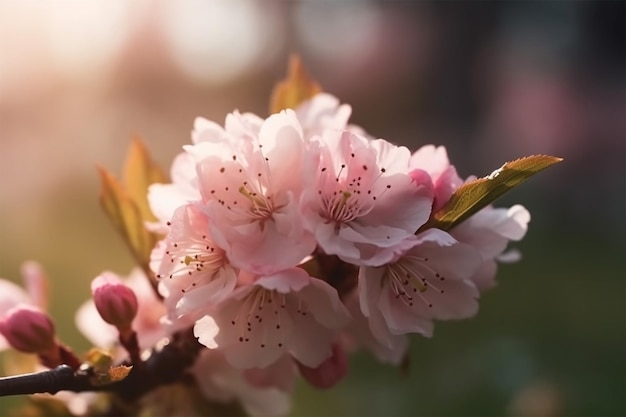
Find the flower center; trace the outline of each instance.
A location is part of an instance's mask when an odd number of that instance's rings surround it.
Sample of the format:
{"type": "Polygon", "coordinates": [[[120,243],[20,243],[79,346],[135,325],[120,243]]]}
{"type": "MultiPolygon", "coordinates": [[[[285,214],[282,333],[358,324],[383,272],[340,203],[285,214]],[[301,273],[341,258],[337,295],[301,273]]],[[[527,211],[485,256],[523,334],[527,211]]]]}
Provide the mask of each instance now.
{"type": "Polygon", "coordinates": [[[169,274],[157,274],[156,278],[160,279],[164,278],[173,279],[175,278],[184,280],[181,291],[184,293],[198,286],[198,284],[211,282],[218,270],[227,264],[227,259],[223,250],[215,245],[205,234],[200,236],[191,236],[183,242],[175,242],[171,244],[165,252],[165,256],[169,257],[171,266],[169,270],[169,274]]]}
{"type": "Polygon", "coordinates": [[[210,189],[210,197],[239,218],[242,223],[258,222],[262,229],[265,222],[272,219],[273,214],[284,206],[275,200],[279,195],[278,191],[273,189],[269,158],[263,154],[262,145],[258,144],[258,151],[252,154],[249,160],[244,161],[236,155],[232,156],[230,161],[223,161],[223,165],[217,169],[219,181],[223,186],[210,189]]]}
{"type": "Polygon", "coordinates": [[[263,222],[271,217],[275,210],[274,205],[270,196],[260,195],[255,192],[250,190],[245,183],[239,187],[239,192],[250,201],[250,205],[248,212],[251,218],[263,222]]]}
{"type": "Polygon", "coordinates": [[[369,213],[374,208],[376,201],[392,186],[388,184],[376,195],[374,189],[380,189],[378,182],[386,171],[384,167],[379,169],[378,173],[374,173],[366,164],[359,164],[353,161],[355,154],[351,153],[351,160],[341,164],[337,173],[333,178],[325,166],[320,169],[320,187],[317,194],[321,196],[321,216],[329,222],[333,222],[339,225],[350,222],[369,213]]]}
{"type": "Polygon", "coordinates": [[[232,326],[238,327],[239,334],[238,341],[242,343],[257,343],[260,348],[270,347],[270,343],[274,343],[277,348],[284,348],[286,336],[285,331],[294,319],[308,314],[308,309],[300,301],[296,303],[293,297],[257,286],[247,295],[231,321],[232,326]]]}
{"type": "Polygon", "coordinates": [[[427,292],[431,289],[443,294],[444,290],[438,288],[433,282],[436,281],[444,281],[445,277],[432,268],[428,263],[428,258],[411,255],[407,255],[394,263],[386,266],[387,271],[384,276],[383,285],[387,284],[395,298],[400,300],[408,307],[413,307],[416,300],[420,300],[430,308],[434,307],[431,300],[430,302],[427,292]]]}

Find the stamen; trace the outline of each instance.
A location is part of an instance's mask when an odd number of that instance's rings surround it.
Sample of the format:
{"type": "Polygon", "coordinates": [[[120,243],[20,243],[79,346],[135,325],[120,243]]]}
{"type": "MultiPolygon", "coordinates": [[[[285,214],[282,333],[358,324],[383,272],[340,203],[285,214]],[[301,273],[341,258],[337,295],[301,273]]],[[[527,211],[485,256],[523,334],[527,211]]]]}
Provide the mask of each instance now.
{"type": "Polygon", "coordinates": [[[239,339],[240,342],[249,342],[252,335],[256,335],[255,344],[258,343],[259,348],[265,348],[272,339],[276,340],[278,347],[282,347],[284,342],[280,309],[285,308],[287,300],[284,294],[280,295],[273,291],[258,287],[254,289],[245,297],[231,322],[233,326],[237,325],[240,317],[246,316],[246,326],[241,325],[239,339]],[[255,326],[266,326],[263,331],[254,331],[255,326]],[[267,305],[275,305],[273,310],[267,311],[267,305]],[[274,299],[275,295],[282,303],[276,303],[274,299]]]}

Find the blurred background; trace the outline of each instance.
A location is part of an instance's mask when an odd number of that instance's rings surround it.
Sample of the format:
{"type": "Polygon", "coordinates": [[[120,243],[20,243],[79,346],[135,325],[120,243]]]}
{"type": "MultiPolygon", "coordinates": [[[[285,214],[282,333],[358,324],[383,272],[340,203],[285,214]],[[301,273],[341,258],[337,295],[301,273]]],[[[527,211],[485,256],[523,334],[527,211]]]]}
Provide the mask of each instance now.
{"type": "MultiPolygon", "coordinates": [[[[292,415],[527,415],[625,415],[625,157],[626,102],[625,83],[625,1],[480,2],[306,1],[297,2],[199,1],[106,1],[20,2],[0,0],[0,276],[18,282],[21,262],[32,258],[42,263],[52,281],[50,309],[58,324],[61,338],[81,351],[90,347],[74,328],[73,311],[89,296],[89,281],[104,269],[127,275],[134,263],[98,205],[97,164],[119,173],[130,138],[138,133],[165,170],[190,137],[193,119],[200,115],[222,123],[227,112],[237,109],[266,115],[272,85],[284,76],[288,54],[296,52],[323,88],[353,106],[352,121],[376,136],[413,148],[430,143],[445,145],[461,176],[486,175],[506,161],[531,154],[545,153],[565,158],[564,162],[546,171],[503,198],[496,205],[525,204],[533,217],[526,240],[515,246],[523,252],[523,262],[501,267],[498,287],[483,296],[479,315],[471,321],[438,324],[433,339],[413,337],[409,374],[379,364],[365,353],[353,356],[350,376],[332,391],[320,392],[299,384],[292,415]]],[[[1,416],[16,401],[0,399],[1,416]]]]}

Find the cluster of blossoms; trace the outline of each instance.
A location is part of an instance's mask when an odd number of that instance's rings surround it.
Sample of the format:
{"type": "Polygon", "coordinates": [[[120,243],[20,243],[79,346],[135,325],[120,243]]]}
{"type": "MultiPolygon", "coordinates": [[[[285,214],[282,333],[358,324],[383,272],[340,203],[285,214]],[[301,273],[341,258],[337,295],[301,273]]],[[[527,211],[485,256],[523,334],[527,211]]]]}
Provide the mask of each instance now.
{"type": "Polygon", "coordinates": [[[331,386],[345,374],[345,351],[359,346],[370,350],[382,361],[399,364],[408,350],[408,333],[432,336],[434,320],[464,319],[477,313],[479,292],[493,285],[497,262],[510,240],[522,239],[530,216],[521,205],[506,209],[485,208],[448,233],[433,228],[421,230],[433,212],[441,208],[463,181],[448,160],[444,147],[424,146],[413,154],[407,149],[367,135],[361,128],[347,124],[352,109],[329,94],[320,93],[293,110],[284,110],[265,119],[252,114],[235,112],[227,116],[224,127],[204,119],[196,119],[191,142],[175,160],[171,170],[172,184],[154,184],[149,191],[149,203],[160,221],[150,226],[167,235],[152,252],[151,266],[159,281],[159,290],[164,299],[167,327],[176,328],[193,325],[196,338],[212,352],[219,352],[234,369],[241,370],[249,382],[284,389],[292,385],[296,369],[315,386],[331,386]],[[337,282],[337,277],[325,276],[318,264],[332,255],[350,271],[339,279],[355,283],[337,282]]]}
{"type": "MultiPolygon", "coordinates": [[[[158,279],[158,298],[139,269],[124,284],[109,272],[94,280],[93,299],[79,310],[78,326],[98,346],[112,346],[118,339],[122,346],[148,349],[175,332],[191,327],[196,338],[205,347],[191,370],[204,396],[217,402],[238,399],[249,414],[276,415],[288,412],[289,395],[299,374],[315,387],[326,388],[338,382],[347,373],[347,353],[358,348],[367,349],[381,361],[397,365],[406,356],[411,332],[431,337],[435,320],[465,319],[477,314],[479,293],[493,285],[498,261],[514,260],[517,254],[505,251],[509,241],[524,237],[530,214],[519,204],[508,209],[484,208],[447,232],[426,225],[432,214],[444,206],[464,181],[450,164],[445,148],[427,145],[412,153],[406,148],[373,137],[348,122],[352,109],[329,94],[319,93],[292,110],[287,109],[263,119],[253,114],[235,112],[227,115],[224,126],[201,118],[195,121],[191,143],[175,159],[171,169],[172,184],[152,184],[147,198],[158,221],[146,226],[165,237],[152,250],[150,267],[158,279]]],[[[12,310],[0,304],[1,333],[9,340],[12,310]]]]}

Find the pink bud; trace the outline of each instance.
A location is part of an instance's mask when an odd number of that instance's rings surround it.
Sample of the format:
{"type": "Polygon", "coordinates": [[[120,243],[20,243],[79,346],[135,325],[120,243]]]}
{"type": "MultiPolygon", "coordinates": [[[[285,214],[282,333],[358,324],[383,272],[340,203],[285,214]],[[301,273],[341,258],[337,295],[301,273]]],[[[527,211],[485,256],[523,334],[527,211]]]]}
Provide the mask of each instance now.
{"type": "Polygon", "coordinates": [[[116,275],[109,272],[104,272],[93,280],[91,286],[92,294],[95,305],[101,317],[108,323],[115,326],[120,330],[128,330],[137,313],[138,305],[137,298],[134,292],[128,287],[122,283],[116,275]]]}
{"type": "Polygon", "coordinates": [[[348,368],[348,362],[346,354],[343,348],[335,343],[332,348],[332,355],[318,366],[317,368],[310,368],[298,362],[297,361],[298,367],[303,378],[316,388],[325,389],[330,388],[338,383],[347,374],[348,368]]]}
{"type": "Polygon", "coordinates": [[[11,346],[16,350],[27,353],[42,353],[50,351],[56,346],[55,333],[55,327],[50,317],[44,312],[35,307],[25,304],[19,304],[8,311],[0,323],[0,332],[11,346]]]}

